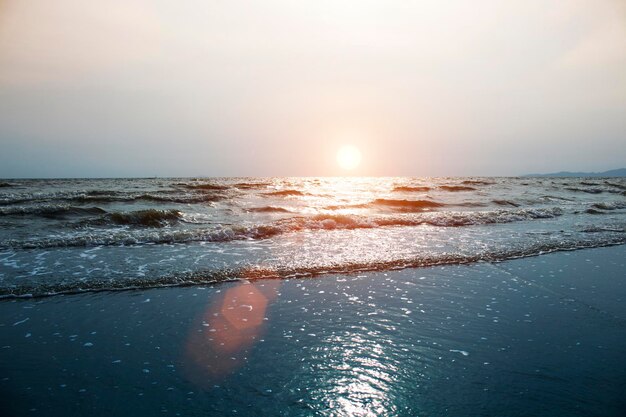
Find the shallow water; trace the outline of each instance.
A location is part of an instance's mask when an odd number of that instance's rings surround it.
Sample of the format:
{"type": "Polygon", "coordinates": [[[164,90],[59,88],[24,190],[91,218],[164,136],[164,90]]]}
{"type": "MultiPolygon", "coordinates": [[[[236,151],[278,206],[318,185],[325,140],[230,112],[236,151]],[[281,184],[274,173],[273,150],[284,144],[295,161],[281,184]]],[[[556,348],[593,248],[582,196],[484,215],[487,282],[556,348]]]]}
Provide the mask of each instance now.
{"type": "Polygon", "coordinates": [[[481,263],[296,279],[243,281],[191,287],[96,293],[0,301],[0,394],[3,416],[42,415],[49,416],[116,415],[363,416],[391,415],[396,416],[622,416],[625,406],[626,369],[622,366],[626,348],[626,246],[543,255],[500,263],[481,263]]]}
{"type": "Polygon", "coordinates": [[[283,178],[157,179],[45,180],[3,180],[8,186],[0,188],[0,296],[39,295],[102,289],[149,287],[221,281],[246,277],[294,277],[336,272],[371,271],[417,266],[501,260],[562,250],[626,243],[626,180],[617,178],[595,179],[575,178],[283,178]]]}

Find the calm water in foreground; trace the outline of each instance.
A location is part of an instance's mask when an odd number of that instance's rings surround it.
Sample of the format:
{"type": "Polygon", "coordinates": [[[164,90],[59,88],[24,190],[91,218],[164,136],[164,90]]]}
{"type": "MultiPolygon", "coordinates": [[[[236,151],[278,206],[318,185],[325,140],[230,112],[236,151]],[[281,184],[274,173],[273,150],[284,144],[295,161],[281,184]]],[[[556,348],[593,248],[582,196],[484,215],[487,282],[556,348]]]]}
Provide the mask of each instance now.
{"type": "Polygon", "coordinates": [[[0,388],[3,416],[157,416],[281,416],[622,416],[626,406],[626,369],[623,365],[626,352],[626,246],[556,253],[495,264],[454,265],[348,275],[331,275],[315,278],[222,283],[204,286],[95,293],[28,300],[16,299],[0,302],[0,388]]]}

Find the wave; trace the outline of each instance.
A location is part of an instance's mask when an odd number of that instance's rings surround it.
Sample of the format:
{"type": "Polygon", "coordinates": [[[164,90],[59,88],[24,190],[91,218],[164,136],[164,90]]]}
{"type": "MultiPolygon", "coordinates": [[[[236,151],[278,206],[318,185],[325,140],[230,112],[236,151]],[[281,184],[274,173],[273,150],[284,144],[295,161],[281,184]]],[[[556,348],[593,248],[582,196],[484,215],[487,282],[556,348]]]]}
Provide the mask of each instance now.
{"type": "Polygon", "coordinates": [[[0,298],[40,297],[66,294],[90,292],[139,289],[206,284],[240,280],[307,278],[331,274],[346,274],[438,266],[445,265],[459,265],[486,262],[496,263],[509,260],[537,256],[557,252],[622,245],[626,243],[626,237],[612,235],[599,238],[574,238],[553,240],[549,242],[535,242],[517,247],[492,247],[475,254],[447,253],[418,255],[404,258],[383,261],[357,262],[309,267],[282,267],[270,268],[258,265],[248,265],[243,267],[178,273],[172,275],[152,278],[138,277],[119,280],[101,279],[93,279],[89,281],[74,281],[49,284],[45,282],[27,284],[0,288],[0,298]]]}
{"type": "Polygon", "coordinates": [[[564,188],[569,191],[577,192],[581,192],[591,194],[599,194],[604,192],[604,190],[596,188],[585,188],[569,187],[564,188]]]}
{"type": "Polygon", "coordinates": [[[119,192],[111,190],[90,190],[85,193],[85,194],[89,196],[115,196],[120,194],[119,192]]]}
{"type": "Polygon", "coordinates": [[[5,182],[0,182],[0,188],[5,188],[12,187],[12,184],[5,182]]]}
{"type": "Polygon", "coordinates": [[[485,207],[489,205],[487,203],[472,201],[465,201],[467,202],[463,202],[452,204],[450,204],[456,207],[485,207]]]}
{"type": "Polygon", "coordinates": [[[202,184],[180,184],[185,188],[193,190],[214,191],[223,191],[228,189],[229,187],[227,186],[209,183],[206,183],[202,184]]]}
{"type": "Polygon", "coordinates": [[[497,205],[504,206],[518,207],[521,205],[512,201],[506,200],[493,200],[493,203],[497,205]]]}
{"type": "Polygon", "coordinates": [[[621,190],[626,190],[626,185],[622,184],[612,183],[614,182],[605,181],[604,183],[609,186],[618,188],[621,190]]]}
{"type": "MultiPolygon", "coordinates": [[[[113,246],[147,244],[164,244],[198,242],[224,242],[240,240],[259,240],[271,238],[278,235],[300,231],[370,229],[382,227],[402,227],[428,225],[438,227],[456,227],[505,223],[558,217],[564,214],[560,208],[555,208],[506,210],[463,212],[426,212],[401,215],[373,216],[353,215],[321,214],[309,217],[293,217],[266,224],[250,225],[220,225],[207,229],[169,229],[144,231],[140,230],[112,230],[108,231],[98,230],[22,241],[6,240],[0,243],[0,247],[25,249],[65,247],[113,246]]],[[[161,221],[177,221],[181,215],[167,213],[143,215],[145,220],[136,212],[131,217],[119,217],[121,222],[127,221],[137,225],[160,227],[161,221]],[[153,221],[150,216],[156,216],[153,221]]]]}
{"type": "Polygon", "coordinates": [[[382,209],[385,211],[392,211],[402,213],[422,212],[434,208],[446,206],[445,204],[427,200],[408,200],[386,199],[379,198],[366,203],[341,205],[333,205],[324,207],[324,209],[333,211],[345,209],[352,209],[373,208],[382,209]]]}
{"type": "Polygon", "coordinates": [[[269,192],[264,195],[275,196],[301,196],[308,195],[305,193],[297,190],[291,189],[285,189],[287,190],[282,190],[270,192],[269,192]]]}
{"type": "Polygon", "coordinates": [[[40,203],[52,203],[57,202],[61,203],[90,204],[104,204],[120,202],[124,203],[141,202],[157,202],[189,204],[196,204],[219,201],[226,198],[224,195],[215,193],[211,194],[206,193],[198,194],[170,194],[166,193],[154,194],[127,194],[102,192],[93,194],[85,193],[78,195],[60,195],[38,196],[23,196],[16,198],[8,198],[0,200],[0,206],[10,206],[20,204],[37,202],[40,203]]]}
{"type": "Polygon", "coordinates": [[[86,220],[79,225],[84,226],[96,226],[119,225],[124,225],[159,228],[175,224],[182,219],[182,212],[175,210],[167,210],[147,209],[138,211],[124,212],[118,212],[108,213],[96,219],[86,220]]]}
{"type": "Polygon", "coordinates": [[[495,182],[480,180],[465,180],[460,183],[467,185],[491,185],[495,184],[495,182]]]}
{"type": "Polygon", "coordinates": [[[393,192],[426,192],[431,190],[431,188],[426,186],[397,186],[392,189],[393,192]]]}
{"type": "Polygon", "coordinates": [[[402,211],[422,211],[428,209],[442,207],[445,205],[443,203],[427,200],[404,200],[384,199],[376,199],[367,204],[370,206],[380,207],[384,207],[396,209],[400,209],[402,211]]]}
{"type": "Polygon", "coordinates": [[[106,218],[110,220],[112,223],[120,225],[133,225],[151,227],[163,227],[179,221],[182,216],[182,212],[175,210],[163,210],[149,209],[147,210],[143,210],[123,213],[119,212],[107,214],[106,218]]]}
{"type": "MultiPolygon", "coordinates": [[[[0,198],[0,206],[7,206],[26,203],[30,203],[34,201],[39,201],[40,199],[41,198],[29,197],[20,197],[10,196],[6,196],[2,198],[0,198]]],[[[48,200],[43,200],[46,201],[48,200]]]]}
{"type": "Polygon", "coordinates": [[[541,197],[542,200],[553,201],[553,200],[566,201],[575,201],[574,199],[557,196],[545,195],[541,197]]]}
{"type": "Polygon", "coordinates": [[[256,207],[247,209],[246,211],[250,212],[265,213],[274,213],[272,212],[281,213],[290,213],[291,211],[285,208],[272,206],[264,206],[262,207],[256,207]]]}
{"type": "Polygon", "coordinates": [[[260,189],[265,188],[269,185],[271,184],[267,183],[256,183],[240,182],[242,183],[237,183],[233,184],[233,187],[240,189],[260,189]]]}
{"type": "Polygon", "coordinates": [[[64,219],[68,217],[84,216],[105,214],[107,212],[103,209],[98,207],[90,207],[60,206],[51,205],[49,206],[21,207],[10,207],[0,208],[0,216],[33,216],[42,217],[50,219],[64,219]]]}
{"type": "Polygon", "coordinates": [[[213,202],[223,200],[225,196],[218,194],[187,195],[177,195],[171,196],[161,195],[145,194],[133,198],[133,201],[165,202],[172,203],[193,204],[213,202]]]}
{"type": "Polygon", "coordinates": [[[74,197],[64,198],[61,200],[66,201],[82,203],[99,203],[103,204],[115,202],[148,202],[194,204],[201,203],[212,202],[222,200],[225,196],[214,194],[173,195],[159,194],[143,194],[139,195],[121,196],[113,195],[91,196],[85,195],[74,197]]]}
{"type": "Polygon", "coordinates": [[[361,204],[352,204],[336,205],[332,205],[323,207],[324,210],[328,210],[333,211],[349,209],[360,209],[369,208],[372,206],[368,203],[363,203],[361,204]]]}
{"type": "Polygon", "coordinates": [[[474,191],[477,189],[474,187],[469,186],[447,185],[441,185],[443,186],[439,186],[439,189],[446,191],[452,192],[467,191],[474,191]]]}
{"type": "Polygon", "coordinates": [[[591,206],[591,208],[601,210],[613,210],[622,209],[626,208],[626,202],[599,202],[601,203],[596,203],[591,206]]]}

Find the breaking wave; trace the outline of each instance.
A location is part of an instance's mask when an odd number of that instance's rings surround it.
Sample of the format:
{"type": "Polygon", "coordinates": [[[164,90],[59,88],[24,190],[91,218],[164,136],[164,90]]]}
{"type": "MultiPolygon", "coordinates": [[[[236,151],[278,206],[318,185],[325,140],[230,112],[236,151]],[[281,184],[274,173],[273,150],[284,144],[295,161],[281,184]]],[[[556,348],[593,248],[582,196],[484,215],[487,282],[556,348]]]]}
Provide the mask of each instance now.
{"type": "Polygon", "coordinates": [[[452,186],[443,185],[438,188],[445,191],[453,192],[466,191],[474,191],[477,189],[476,188],[469,186],[460,186],[456,185],[452,186]]]}
{"type": "Polygon", "coordinates": [[[496,183],[491,181],[477,180],[465,180],[460,183],[467,185],[492,185],[496,183]]]}
{"type": "Polygon", "coordinates": [[[402,200],[384,199],[376,199],[367,204],[370,206],[390,208],[401,211],[423,211],[427,209],[442,207],[445,205],[438,202],[427,200],[402,200]]]}
{"type": "Polygon", "coordinates": [[[604,192],[604,190],[596,188],[583,188],[569,187],[564,188],[569,191],[577,192],[581,192],[591,194],[599,194],[604,192]]]}
{"type": "Polygon", "coordinates": [[[182,212],[175,210],[165,210],[147,209],[149,210],[144,210],[129,212],[120,212],[110,213],[96,221],[99,221],[105,224],[110,223],[118,225],[129,225],[149,227],[163,227],[178,222],[182,217],[182,212]]]}
{"type": "Polygon", "coordinates": [[[264,206],[262,207],[256,207],[247,209],[247,211],[251,212],[264,213],[291,213],[291,211],[287,209],[282,207],[268,206],[264,206]]]}
{"type": "Polygon", "coordinates": [[[397,192],[426,192],[431,190],[431,188],[426,186],[395,186],[392,191],[397,192]]]}
{"type": "Polygon", "coordinates": [[[469,264],[479,262],[498,262],[541,255],[556,252],[621,245],[626,243],[626,236],[615,236],[599,239],[587,238],[579,238],[530,243],[517,247],[492,247],[473,254],[451,253],[427,254],[383,261],[347,262],[340,264],[306,267],[279,266],[274,268],[258,265],[247,265],[243,267],[187,272],[150,278],[138,277],[117,280],[103,279],[93,279],[89,281],[71,281],[51,283],[42,282],[34,283],[28,282],[24,284],[10,287],[0,287],[0,298],[38,297],[87,292],[124,290],[207,284],[238,280],[306,278],[330,274],[346,274],[436,266],[469,264]]]}
{"type": "Polygon", "coordinates": [[[51,219],[65,219],[70,217],[100,215],[107,213],[104,209],[97,207],[79,207],[63,205],[51,205],[47,206],[25,207],[4,207],[0,208],[0,215],[5,216],[33,216],[51,219]]]}
{"type": "Polygon", "coordinates": [[[286,189],[288,190],[282,190],[270,192],[266,193],[266,195],[273,196],[302,196],[306,195],[306,193],[296,190],[290,189],[286,189]]]}
{"type": "Polygon", "coordinates": [[[242,183],[237,183],[233,184],[233,187],[240,189],[260,189],[265,188],[270,184],[263,182],[259,183],[245,182],[240,182],[242,183]]]}
{"type": "Polygon", "coordinates": [[[620,184],[612,182],[607,181],[603,182],[608,186],[617,188],[621,190],[626,190],[626,185],[624,184],[620,184]]]}
{"type": "Polygon", "coordinates": [[[601,203],[596,203],[592,205],[592,208],[600,210],[615,210],[622,209],[626,208],[626,202],[599,202],[601,203]]]}
{"type": "Polygon", "coordinates": [[[379,198],[367,203],[357,204],[337,205],[327,206],[323,209],[330,210],[357,209],[370,208],[379,209],[385,211],[391,211],[400,213],[423,212],[431,209],[445,206],[445,204],[429,200],[408,200],[386,199],[379,198]]]}
{"type": "MultiPolygon", "coordinates": [[[[323,230],[366,229],[385,227],[401,227],[426,225],[438,227],[456,227],[517,222],[529,220],[554,218],[563,214],[562,208],[504,210],[469,212],[431,212],[417,213],[398,216],[389,215],[377,216],[318,214],[310,217],[295,217],[279,220],[272,223],[253,225],[218,225],[212,228],[179,230],[169,229],[144,231],[140,230],[115,230],[107,231],[97,230],[22,241],[8,240],[0,243],[0,247],[29,249],[38,248],[73,247],[150,244],[160,244],[198,242],[224,242],[238,240],[260,240],[291,232],[323,230]]],[[[138,212],[109,214],[104,218],[117,223],[153,227],[162,227],[172,221],[179,221],[181,214],[176,211],[145,210],[138,212]]]]}
{"type": "Polygon", "coordinates": [[[144,202],[196,204],[219,201],[225,198],[225,196],[217,193],[187,194],[172,193],[144,194],[128,194],[104,192],[90,192],[77,195],[56,195],[42,196],[38,195],[11,197],[6,197],[0,200],[0,206],[6,206],[36,202],[80,204],[97,204],[120,203],[144,202]]]}
{"type": "Polygon", "coordinates": [[[228,189],[229,187],[222,185],[207,183],[203,184],[182,184],[183,187],[189,189],[193,190],[214,191],[223,191],[228,189]]]}

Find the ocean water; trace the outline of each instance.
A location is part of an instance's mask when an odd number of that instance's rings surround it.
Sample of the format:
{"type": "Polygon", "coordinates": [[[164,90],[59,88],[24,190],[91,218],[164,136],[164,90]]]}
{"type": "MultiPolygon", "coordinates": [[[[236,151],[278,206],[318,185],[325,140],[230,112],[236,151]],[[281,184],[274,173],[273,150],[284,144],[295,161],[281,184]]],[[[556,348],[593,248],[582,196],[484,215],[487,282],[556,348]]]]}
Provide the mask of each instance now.
{"type": "Polygon", "coordinates": [[[0,189],[0,416],[336,416],[622,416],[626,407],[626,279],[626,179],[547,178],[176,178],[172,179],[2,180],[0,189]]]}
{"type": "Polygon", "coordinates": [[[626,180],[615,178],[186,178],[135,179],[2,180],[0,184],[0,297],[34,296],[108,289],[144,288],[217,282],[245,278],[290,278],[435,265],[501,261],[557,251],[622,244],[626,242],[626,180]]]}
{"type": "Polygon", "coordinates": [[[626,245],[562,252],[502,262],[450,265],[294,279],[264,279],[193,286],[8,299],[0,301],[0,414],[4,417],[39,416],[219,416],[422,417],[439,416],[526,417],[622,417],[626,408],[626,367],[626,245]]]}

